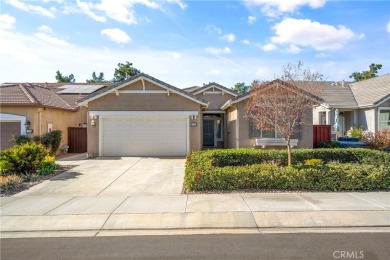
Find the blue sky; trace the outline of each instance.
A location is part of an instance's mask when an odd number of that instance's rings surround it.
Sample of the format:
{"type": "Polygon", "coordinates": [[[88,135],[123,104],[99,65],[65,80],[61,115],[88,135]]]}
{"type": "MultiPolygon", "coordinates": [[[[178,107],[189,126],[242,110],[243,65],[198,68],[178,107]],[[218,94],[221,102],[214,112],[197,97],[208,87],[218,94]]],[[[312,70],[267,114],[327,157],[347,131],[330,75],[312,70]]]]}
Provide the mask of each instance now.
{"type": "Polygon", "coordinates": [[[0,82],[54,82],[57,69],[67,75],[73,72],[77,82],[83,82],[91,77],[92,72],[104,72],[106,79],[111,79],[117,63],[132,62],[136,68],[175,86],[182,88],[214,81],[229,87],[238,82],[249,83],[254,80],[273,80],[281,71],[281,67],[289,62],[303,61],[307,67],[321,70],[326,79],[335,81],[348,80],[351,72],[367,70],[370,63],[379,63],[383,65],[380,75],[390,73],[390,1],[267,0],[220,1],[152,0],[79,0],[75,1],[59,0],[26,1],[18,0],[0,0],[0,82]]]}

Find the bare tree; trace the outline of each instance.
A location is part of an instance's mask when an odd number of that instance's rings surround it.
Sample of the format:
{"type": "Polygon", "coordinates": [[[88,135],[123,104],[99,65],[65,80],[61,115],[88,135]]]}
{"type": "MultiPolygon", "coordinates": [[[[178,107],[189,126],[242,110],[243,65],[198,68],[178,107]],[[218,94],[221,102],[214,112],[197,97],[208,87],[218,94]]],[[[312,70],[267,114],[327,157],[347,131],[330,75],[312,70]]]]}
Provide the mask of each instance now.
{"type": "Polygon", "coordinates": [[[311,118],[306,117],[314,106],[318,105],[321,100],[318,96],[321,91],[321,84],[317,83],[322,80],[323,75],[318,71],[303,67],[302,61],[295,64],[290,63],[283,67],[281,76],[277,79],[270,82],[260,83],[254,84],[246,107],[246,116],[251,122],[254,127],[259,130],[276,132],[285,140],[288,152],[288,165],[291,165],[291,140],[293,135],[301,131],[301,126],[310,123],[311,118]]]}

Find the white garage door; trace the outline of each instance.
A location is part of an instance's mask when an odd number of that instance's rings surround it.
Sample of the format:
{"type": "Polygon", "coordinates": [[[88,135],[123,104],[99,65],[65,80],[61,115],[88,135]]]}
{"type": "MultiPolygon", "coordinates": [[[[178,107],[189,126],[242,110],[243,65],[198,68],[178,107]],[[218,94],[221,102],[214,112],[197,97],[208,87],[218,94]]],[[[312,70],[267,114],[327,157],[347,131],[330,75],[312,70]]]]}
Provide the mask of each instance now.
{"type": "Polygon", "coordinates": [[[188,128],[187,118],[174,118],[170,117],[162,118],[141,118],[131,117],[129,118],[102,118],[102,137],[101,150],[102,156],[185,156],[187,152],[188,139],[187,134],[188,128]]]}

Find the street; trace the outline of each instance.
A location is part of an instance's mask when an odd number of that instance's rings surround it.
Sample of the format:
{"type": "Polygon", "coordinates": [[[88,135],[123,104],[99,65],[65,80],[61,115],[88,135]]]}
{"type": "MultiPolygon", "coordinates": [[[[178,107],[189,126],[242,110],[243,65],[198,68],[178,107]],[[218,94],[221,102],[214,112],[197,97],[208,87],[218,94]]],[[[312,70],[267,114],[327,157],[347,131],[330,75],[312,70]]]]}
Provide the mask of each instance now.
{"type": "Polygon", "coordinates": [[[389,244],[390,238],[390,233],[358,233],[290,234],[250,234],[197,235],[139,236],[111,237],[75,238],[35,238],[1,239],[1,260],[12,259],[348,259],[387,259],[390,254],[389,244]]]}

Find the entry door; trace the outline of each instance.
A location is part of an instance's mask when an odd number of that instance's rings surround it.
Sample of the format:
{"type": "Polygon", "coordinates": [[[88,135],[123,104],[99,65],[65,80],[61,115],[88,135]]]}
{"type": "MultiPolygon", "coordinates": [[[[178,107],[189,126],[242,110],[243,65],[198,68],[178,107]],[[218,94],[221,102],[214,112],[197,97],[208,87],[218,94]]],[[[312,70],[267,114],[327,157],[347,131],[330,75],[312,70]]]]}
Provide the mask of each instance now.
{"type": "Polygon", "coordinates": [[[205,119],[207,120],[203,120],[203,146],[214,146],[214,120],[209,120],[205,119]]]}

